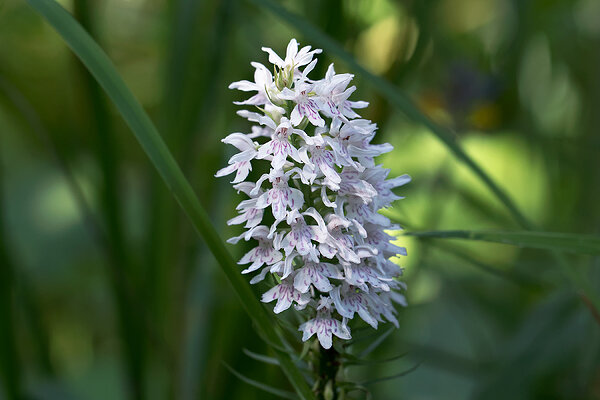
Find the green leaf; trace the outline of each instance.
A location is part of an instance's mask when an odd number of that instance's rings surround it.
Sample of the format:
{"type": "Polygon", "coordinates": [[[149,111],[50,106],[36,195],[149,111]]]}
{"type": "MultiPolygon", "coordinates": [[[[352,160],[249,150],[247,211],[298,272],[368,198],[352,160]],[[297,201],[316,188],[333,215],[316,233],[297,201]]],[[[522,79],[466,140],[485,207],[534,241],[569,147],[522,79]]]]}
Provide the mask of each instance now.
{"type": "Polygon", "coordinates": [[[428,128],[455,156],[459,160],[472,170],[474,174],[486,184],[490,190],[504,205],[519,224],[526,229],[531,229],[532,225],[520,211],[511,199],[474,160],[464,151],[458,142],[456,134],[447,128],[438,125],[422,113],[409,97],[393,84],[386,80],[369,72],[357,62],[351,54],[345,51],[341,45],[300,16],[290,12],[286,9],[272,0],[248,0],[253,3],[272,12],[279,18],[285,21],[299,31],[308,39],[321,47],[332,55],[336,56],[345,63],[371,85],[374,90],[384,97],[411,120],[428,128]]]}
{"type": "Polygon", "coordinates": [[[406,356],[409,353],[401,353],[401,354],[391,357],[383,359],[378,359],[370,360],[359,358],[349,354],[345,354],[342,356],[344,360],[344,365],[349,366],[355,365],[357,366],[382,364],[392,362],[400,359],[406,356]]]}
{"type": "Polygon", "coordinates": [[[538,289],[544,286],[542,281],[517,269],[506,270],[492,266],[480,261],[470,254],[464,251],[457,246],[445,241],[436,241],[435,243],[431,243],[433,247],[438,249],[450,255],[457,257],[484,272],[518,285],[532,289],[538,289]]]}
{"type": "MultiPolygon", "coordinates": [[[[174,196],[203,239],[225,273],[241,301],[243,306],[257,327],[268,340],[276,345],[281,344],[281,340],[274,327],[272,318],[256,297],[220,238],[207,213],[198,200],[191,186],[180,169],[151,120],[125,84],[110,60],[104,52],[66,10],[53,0],[28,0],[29,4],[51,24],[88,69],[111,99],[174,196]]],[[[276,355],[286,376],[302,399],[314,399],[314,395],[300,372],[286,352],[274,349],[276,355]]]]}
{"type": "MultiPolygon", "coordinates": [[[[549,250],[556,261],[556,265],[562,272],[574,290],[579,292],[582,301],[590,310],[595,319],[599,321],[600,300],[590,283],[578,269],[572,267],[563,252],[580,252],[590,254],[598,254],[598,236],[554,233],[545,233],[525,231],[515,232],[474,232],[462,231],[407,232],[400,233],[396,235],[411,235],[416,237],[431,238],[439,237],[478,240],[517,245],[524,247],[538,248],[549,250]],[[484,235],[476,238],[477,234],[488,234],[484,240],[484,235]],[[558,235],[566,240],[557,240],[558,235]],[[544,240],[543,235],[551,236],[544,240]],[[550,242],[555,247],[550,247],[550,242]]],[[[398,216],[392,213],[384,213],[393,221],[399,224],[403,222],[398,216]]]]}
{"type": "Polygon", "coordinates": [[[394,330],[394,328],[389,328],[387,331],[382,334],[376,339],[364,350],[359,354],[359,358],[361,358],[365,357],[374,351],[387,337],[391,335],[391,334],[394,330]]]}
{"type": "Polygon", "coordinates": [[[521,231],[517,232],[489,231],[477,231],[456,230],[452,231],[407,232],[400,235],[428,238],[464,239],[500,243],[528,248],[597,255],[600,255],[600,237],[597,236],[562,233],[538,232],[521,231]]]}
{"type": "Polygon", "coordinates": [[[240,373],[235,370],[227,364],[223,362],[226,368],[233,374],[241,380],[248,384],[266,392],[270,393],[278,397],[292,400],[296,400],[297,396],[292,392],[287,391],[280,389],[275,388],[268,385],[252,379],[247,377],[240,373]]]}
{"type": "Polygon", "coordinates": [[[361,386],[364,386],[372,384],[378,383],[403,377],[411,373],[417,369],[421,364],[419,363],[408,369],[397,374],[392,375],[390,376],[379,378],[367,381],[360,383],[361,386]]]}
{"type": "Polygon", "coordinates": [[[275,365],[279,366],[279,363],[277,359],[262,354],[256,353],[244,348],[243,351],[249,357],[258,361],[273,365],[275,365]]]}

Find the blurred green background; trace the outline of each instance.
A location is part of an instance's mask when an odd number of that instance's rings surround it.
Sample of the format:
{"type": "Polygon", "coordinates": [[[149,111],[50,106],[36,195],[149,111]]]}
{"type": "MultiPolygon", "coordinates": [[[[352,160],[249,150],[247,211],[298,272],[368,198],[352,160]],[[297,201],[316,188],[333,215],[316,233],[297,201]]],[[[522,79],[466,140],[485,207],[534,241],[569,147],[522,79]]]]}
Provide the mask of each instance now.
{"type": "MultiPolygon", "coordinates": [[[[233,290],[114,108],[52,28],[21,0],[0,0],[0,327],[3,398],[56,399],[275,399],[238,379],[224,367],[224,362],[249,378],[290,389],[280,370],[245,356],[243,349],[268,354],[267,346],[254,331],[233,290]]],[[[405,91],[431,119],[454,130],[465,150],[507,191],[527,217],[543,230],[600,235],[600,4],[599,0],[305,0],[280,3],[336,40],[365,67],[405,91]]],[[[362,382],[396,374],[419,363],[418,369],[403,377],[367,385],[375,399],[600,399],[600,327],[592,312],[568,284],[551,253],[497,244],[400,237],[410,256],[398,260],[405,269],[409,307],[399,311],[400,329],[392,331],[370,357],[379,360],[408,353],[396,361],[349,368],[349,379],[362,382]]],[[[319,48],[268,11],[242,0],[61,0],[109,54],[130,88],[149,113],[225,239],[240,232],[225,225],[240,198],[225,180],[212,177],[233,152],[219,140],[234,131],[248,131],[247,122],[236,116],[233,102],[244,96],[227,89],[229,82],[252,77],[251,60],[267,63],[261,45],[282,53],[290,37],[319,48]]],[[[516,230],[520,228],[487,188],[428,130],[409,121],[357,75],[355,99],[369,100],[371,105],[362,115],[379,123],[378,141],[393,143],[395,150],[379,160],[395,175],[409,173],[414,181],[400,192],[407,197],[388,211],[409,230],[468,229],[516,230]]],[[[600,290],[600,257],[567,254],[567,264],[600,290]]],[[[324,53],[311,77],[318,78],[333,61],[338,72],[349,72],[349,67],[324,53]]],[[[236,258],[247,249],[229,246],[236,258]]]]}

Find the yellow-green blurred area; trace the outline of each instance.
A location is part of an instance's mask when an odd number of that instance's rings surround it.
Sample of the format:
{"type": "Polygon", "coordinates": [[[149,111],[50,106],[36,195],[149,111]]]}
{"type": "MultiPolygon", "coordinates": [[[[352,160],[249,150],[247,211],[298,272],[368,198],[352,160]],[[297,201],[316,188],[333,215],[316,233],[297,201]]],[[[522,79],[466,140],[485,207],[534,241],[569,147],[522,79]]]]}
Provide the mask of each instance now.
{"type": "MultiPolygon", "coordinates": [[[[21,0],[0,0],[0,319],[2,399],[276,399],[232,375],[225,363],[251,379],[291,390],[280,369],[247,356],[243,349],[269,355],[269,348],[254,329],[227,280],[114,108],[54,30],[21,0]]],[[[600,2],[596,0],[304,0],[279,3],[338,42],[364,66],[407,94],[430,119],[452,130],[463,149],[502,187],[539,231],[600,234],[600,2]]],[[[421,240],[399,236],[409,255],[397,260],[404,269],[409,307],[399,310],[400,329],[392,331],[368,358],[381,360],[407,353],[397,360],[347,368],[346,380],[364,382],[392,376],[419,364],[417,369],[403,377],[366,384],[374,399],[600,399],[600,316],[570,284],[553,253],[505,245],[451,240],[421,240]]],[[[224,179],[213,178],[234,151],[219,141],[229,133],[250,129],[231,103],[245,96],[226,89],[230,82],[253,77],[250,61],[268,62],[261,45],[283,53],[290,38],[318,47],[268,11],[243,0],[60,0],[106,50],[124,80],[148,112],[224,238],[239,234],[242,228],[226,226],[241,198],[224,179]]],[[[376,141],[393,143],[395,150],[379,159],[395,177],[408,172],[414,180],[396,193],[406,197],[384,213],[400,221],[406,230],[522,230],[501,202],[434,134],[408,119],[357,74],[353,99],[371,102],[362,115],[380,126],[376,141]]],[[[599,292],[599,257],[565,254],[565,263],[599,292]]],[[[354,72],[324,51],[310,77],[318,79],[334,61],[338,72],[354,72]]],[[[236,259],[249,249],[241,245],[228,247],[236,259]]],[[[389,323],[361,343],[365,345],[390,329],[389,323]]],[[[371,332],[359,324],[353,334],[361,338],[371,332]]],[[[352,392],[350,398],[365,399],[365,393],[352,392]]]]}

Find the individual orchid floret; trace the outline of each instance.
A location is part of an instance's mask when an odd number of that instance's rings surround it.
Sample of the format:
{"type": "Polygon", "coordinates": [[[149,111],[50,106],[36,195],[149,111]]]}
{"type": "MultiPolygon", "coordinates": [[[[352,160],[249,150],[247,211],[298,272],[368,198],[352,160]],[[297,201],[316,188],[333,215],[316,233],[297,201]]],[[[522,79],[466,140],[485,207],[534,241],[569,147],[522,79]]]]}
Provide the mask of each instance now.
{"type": "Polygon", "coordinates": [[[307,83],[298,83],[295,87],[294,91],[288,88],[284,88],[278,98],[294,101],[295,105],[290,116],[291,121],[294,126],[299,126],[305,116],[313,125],[321,127],[324,126],[325,122],[319,113],[320,109],[311,92],[312,88],[312,85],[307,83]]]}
{"type": "Polygon", "coordinates": [[[276,304],[273,311],[277,314],[288,309],[293,303],[296,303],[296,309],[302,309],[307,305],[310,300],[310,295],[307,293],[303,293],[295,289],[292,281],[290,282],[283,282],[263,294],[262,301],[266,303],[277,300],[276,304]]]}
{"type": "Polygon", "coordinates": [[[364,292],[369,292],[370,288],[379,289],[386,292],[390,290],[389,284],[393,278],[384,276],[375,268],[367,263],[362,263],[360,264],[348,264],[344,266],[345,281],[350,285],[360,288],[364,292]]]}
{"type": "MultiPolygon", "coordinates": [[[[258,269],[264,264],[271,265],[279,261],[283,258],[283,255],[273,247],[273,242],[268,237],[268,230],[266,226],[258,226],[249,231],[243,236],[248,240],[251,238],[258,240],[258,246],[246,253],[238,263],[239,264],[243,265],[251,263],[250,267],[247,268],[241,272],[246,273],[252,272],[258,269]]],[[[232,242],[236,242],[236,240],[232,240],[232,242]]],[[[234,239],[239,239],[239,237],[234,239]]]]}
{"type": "Polygon", "coordinates": [[[312,241],[320,237],[314,233],[319,227],[317,226],[311,226],[307,225],[302,214],[301,214],[296,210],[292,210],[288,215],[287,222],[290,227],[290,231],[282,237],[282,239],[279,245],[284,251],[286,255],[288,255],[295,250],[301,255],[309,258],[318,263],[318,256],[316,248],[312,241]]]}
{"type": "Polygon", "coordinates": [[[272,188],[268,190],[257,199],[256,208],[264,208],[271,206],[273,216],[278,220],[283,220],[287,215],[287,209],[294,210],[300,209],[304,203],[303,195],[301,191],[297,189],[289,187],[288,182],[288,175],[281,170],[272,169],[270,173],[264,175],[257,183],[256,191],[259,188],[261,183],[267,178],[272,185],[272,188]]]}
{"type": "Polygon", "coordinates": [[[234,102],[234,104],[243,105],[250,105],[261,106],[270,103],[270,93],[274,92],[276,88],[275,88],[272,74],[263,64],[252,62],[251,64],[255,69],[255,73],[254,75],[255,81],[251,82],[246,80],[235,82],[229,85],[229,89],[235,89],[245,91],[257,91],[257,94],[244,101],[238,102],[234,102]]]}
{"type": "Polygon", "coordinates": [[[317,85],[316,85],[314,90],[318,97],[319,108],[323,110],[324,114],[331,118],[342,116],[342,111],[345,103],[352,93],[356,90],[356,86],[347,87],[353,78],[353,74],[336,74],[332,63],[328,69],[325,78],[317,85]]]}
{"type": "Polygon", "coordinates": [[[272,139],[260,147],[257,153],[256,157],[260,159],[264,159],[271,154],[272,158],[271,165],[275,170],[279,170],[284,166],[288,156],[290,156],[295,162],[301,162],[298,151],[290,142],[289,136],[295,131],[290,122],[286,117],[282,117],[281,122],[277,126],[271,119],[267,119],[267,123],[274,131],[272,137],[272,139]]]}
{"type": "Polygon", "coordinates": [[[239,183],[245,180],[252,168],[250,161],[256,157],[258,153],[256,149],[257,144],[256,144],[247,136],[241,133],[233,133],[222,140],[222,142],[235,146],[240,152],[232,157],[228,162],[229,166],[218,171],[215,175],[217,177],[221,177],[236,172],[236,176],[232,183],[239,183]]]}
{"type": "Polygon", "coordinates": [[[237,209],[240,210],[240,215],[229,220],[227,222],[228,225],[235,225],[245,223],[245,228],[252,228],[256,226],[262,222],[264,210],[256,206],[257,198],[249,199],[243,201],[238,205],[237,209]]]}
{"type": "Polygon", "coordinates": [[[236,172],[234,188],[246,196],[237,206],[238,215],[227,221],[231,225],[243,225],[245,231],[229,240],[233,245],[243,239],[256,245],[239,260],[243,274],[253,273],[250,284],[261,282],[270,286],[260,299],[267,304],[276,301],[275,314],[302,310],[300,327],[303,342],[316,336],[321,348],[330,349],[335,341],[351,339],[350,324],[365,323],[374,328],[387,321],[398,325],[396,305],[406,306],[405,285],[400,280],[403,270],[390,258],[406,255],[406,249],[395,243],[388,231],[401,229],[378,211],[402,198],[396,191],[411,180],[407,175],[389,179],[389,171],[376,163],[378,155],[391,151],[392,145],[371,143],[378,129],[376,124],[358,115],[354,110],[367,107],[368,103],[351,99],[357,89],[352,84],[353,74],[337,74],[332,63],[323,79],[310,78],[318,61],[313,57],[322,51],[307,46],[300,48],[295,40],[290,40],[284,60],[269,48],[264,48],[274,69],[254,62],[254,81],[238,81],[229,87],[256,94],[236,104],[256,106],[252,109],[236,112],[251,124],[250,133],[234,133],[222,140],[240,150],[216,176],[224,176],[236,172]]]}
{"type": "MultiPolygon", "coordinates": [[[[280,68],[282,71],[286,71],[292,79],[294,73],[299,73],[298,68],[305,65],[310,64],[315,54],[321,53],[322,49],[315,49],[311,51],[311,46],[306,46],[299,50],[298,49],[298,42],[293,38],[289,43],[287,47],[285,60],[281,59],[271,48],[265,47],[261,49],[269,54],[269,62],[280,68]]],[[[286,87],[289,82],[285,82],[286,87]]]]}
{"type": "Polygon", "coordinates": [[[316,290],[326,293],[331,291],[334,288],[328,278],[331,278],[340,280],[344,278],[339,267],[333,264],[322,262],[305,261],[305,264],[298,271],[294,279],[294,287],[302,293],[307,293],[312,284],[316,290]]]}
{"type": "Polygon", "coordinates": [[[341,182],[341,178],[335,167],[336,165],[334,152],[328,149],[324,140],[320,135],[313,138],[312,143],[302,147],[299,152],[299,156],[304,164],[304,170],[305,174],[311,177],[311,182],[322,175],[326,177],[330,186],[334,189],[339,189],[339,185],[341,182]]]}
{"type": "Polygon", "coordinates": [[[350,319],[354,318],[354,314],[356,313],[367,323],[376,329],[378,325],[378,320],[369,312],[370,300],[369,293],[356,291],[353,287],[345,284],[337,287],[331,292],[331,297],[334,303],[335,307],[339,314],[346,318],[350,319]]]}
{"type": "Polygon", "coordinates": [[[365,180],[361,179],[361,173],[355,170],[348,168],[344,168],[341,173],[341,181],[340,188],[338,191],[338,196],[350,196],[360,198],[361,201],[366,204],[370,203],[378,194],[374,187],[370,183],[365,180]]]}
{"type": "Polygon", "coordinates": [[[332,317],[330,308],[331,299],[328,298],[322,299],[316,313],[316,317],[300,325],[299,330],[303,332],[302,341],[304,342],[311,338],[316,333],[320,344],[323,348],[328,349],[332,347],[334,335],[342,339],[351,339],[351,335],[349,327],[347,326],[345,318],[341,321],[332,317]]]}

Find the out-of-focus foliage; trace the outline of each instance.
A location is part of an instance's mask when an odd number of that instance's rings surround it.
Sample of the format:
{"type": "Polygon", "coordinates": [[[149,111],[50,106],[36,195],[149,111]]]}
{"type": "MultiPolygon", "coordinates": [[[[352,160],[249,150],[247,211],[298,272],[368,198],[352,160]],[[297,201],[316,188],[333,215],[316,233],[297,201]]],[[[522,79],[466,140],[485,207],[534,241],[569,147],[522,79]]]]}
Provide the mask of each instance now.
{"type": "MultiPolygon", "coordinates": [[[[220,271],[114,109],[55,32],[21,1],[5,0],[0,3],[0,363],[5,398],[73,399],[276,398],[247,384],[228,371],[223,362],[251,379],[285,387],[278,367],[260,362],[243,352],[268,353],[220,271]]],[[[329,0],[280,3],[335,39],[365,67],[406,91],[426,115],[455,131],[463,147],[514,199],[521,210],[542,231],[600,235],[600,6],[597,0],[482,0],[329,0]]],[[[400,312],[401,329],[392,331],[367,358],[375,360],[408,354],[389,362],[349,367],[347,381],[366,382],[400,373],[420,362],[419,368],[404,377],[365,385],[376,399],[589,399],[600,398],[600,327],[589,304],[568,283],[554,253],[499,244],[441,239],[424,240],[401,236],[410,256],[402,258],[410,305],[400,312]]],[[[244,127],[230,103],[240,97],[226,89],[229,82],[252,77],[249,61],[266,57],[258,51],[262,45],[280,49],[292,38],[305,39],[270,13],[244,1],[232,0],[72,0],[61,0],[109,53],[130,88],[148,111],[225,238],[239,232],[224,225],[237,201],[229,186],[212,176],[230,155],[219,139],[244,127]]],[[[411,230],[518,230],[518,226],[488,189],[427,130],[410,122],[357,76],[360,97],[372,101],[364,116],[380,124],[378,140],[392,143],[396,150],[379,160],[395,174],[408,172],[414,180],[402,193],[408,198],[387,212],[411,230]]],[[[599,291],[600,263],[598,257],[566,254],[563,261],[599,291]]],[[[337,60],[321,55],[321,68],[337,60]]],[[[348,71],[342,62],[336,70],[348,71]]]]}

